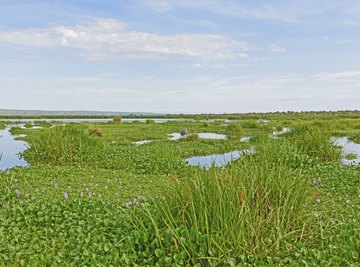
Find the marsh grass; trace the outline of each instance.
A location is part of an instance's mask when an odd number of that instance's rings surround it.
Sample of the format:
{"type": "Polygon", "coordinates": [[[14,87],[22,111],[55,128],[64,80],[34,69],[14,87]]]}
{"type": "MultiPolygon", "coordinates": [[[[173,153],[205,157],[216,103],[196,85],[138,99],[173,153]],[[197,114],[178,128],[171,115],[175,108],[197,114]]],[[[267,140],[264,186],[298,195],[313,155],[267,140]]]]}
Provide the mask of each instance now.
{"type": "Polygon", "coordinates": [[[99,153],[104,149],[104,144],[100,141],[89,136],[83,128],[75,126],[58,126],[58,127],[47,129],[41,133],[30,137],[30,147],[21,154],[28,162],[58,163],[67,163],[71,164],[76,162],[92,160],[93,161],[100,156],[99,153]]]}
{"type": "Polygon", "coordinates": [[[258,145],[256,155],[249,155],[224,170],[213,168],[208,172],[198,171],[195,175],[175,181],[173,189],[163,200],[154,202],[154,209],[146,211],[143,217],[139,216],[133,217],[134,224],[139,226],[146,236],[150,234],[144,220],[152,223],[152,230],[156,229],[160,245],[162,233],[168,232],[172,234],[178,245],[193,262],[201,253],[196,244],[203,242],[207,250],[206,255],[220,259],[230,255],[235,258],[247,253],[254,255],[258,254],[263,255],[277,254],[286,250],[286,244],[306,241],[306,237],[311,230],[311,224],[309,218],[309,211],[305,204],[309,193],[307,182],[300,169],[294,170],[286,164],[289,153],[296,153],[296,149],[289,142],[281,143],[277,140],[267,140],[258,145]],[[184,228],[192,237],[179,235],[178,228],[184,228]]]}
{"type": "Polygon", "coordinates": [[[294,128],[289,132],[284,135],[297,147],[299,153],[308,155],[308,156],[322,161],[333,162],[338,162],[341,158],[341,148],[333,145],[330,139],[331,135],[329,130],[325,127],[321,128],[314,126],[303,125],[305,126],[298,126],[294,128]]]}
{"type": "Polygon", "coordinates": [[[99,126],[95,125],[91,126],[88,127],[88,132],[90,136],[94,136],[101,137],[103,133],[102,132],[101,128],[99,126]]]}
{"type": "Polygon", "coordinates": [[[244,136],[245,132],[242,127],[238,124],[233,123],[227,126],[227,136],[228,136],[233,139],[238,139],[244,136]]]}
{"type": "Polygon", "coordinates": [[[4,130],[6,127],[6,123],[5,122],[1,122],[0,120],[0,130],[4,130]]]}
{"type": "Polygon", "coordinates": [[[349,140],[354,142],[360,144],[360,133],[353,135],[348,138],[349,140]]]}
{"type": "Polygon", "coordinates": [[[122,119],[122,117],[120,116],[116,116],[113,118],[113,122],[116,123],[121,123],[122,119]]]}
{"type": "Polygon", "coordinates": [[[199,139],[199,136],[197,132],[194,132],[187,134],[185,138],[184,138],[180,140],[189,141],[195,141],[199,139]]]}

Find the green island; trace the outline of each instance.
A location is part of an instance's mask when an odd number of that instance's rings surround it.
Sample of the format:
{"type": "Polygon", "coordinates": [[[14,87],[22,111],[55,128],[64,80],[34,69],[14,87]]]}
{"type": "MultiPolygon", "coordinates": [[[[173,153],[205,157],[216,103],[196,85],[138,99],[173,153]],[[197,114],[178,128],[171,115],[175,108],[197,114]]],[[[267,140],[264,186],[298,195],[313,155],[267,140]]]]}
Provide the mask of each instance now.
{"type": "MultiPolygon", "coordinates": [[[[149,118],[144,122],[123,122],[121,116],[107,122],[64,123],[56,120],[27,122],[24,127],[12,126],[10,132],[29,145],[20,155],[30,165],[0,171],[0,266],[360,266],[360,166],[353,164],[343,164],[343,159],[354,160],[356,155],[344,155],[342,148],[331,140],[336,137],[347,137],[355,143],[360,143],[360,111],[337,112],[282,113],[203,115],[164,115],[164,118],[183,119],[155,123],[154,118],[149,118]],[[224,166],[188,166],[186,158],[227,153],[238,150],[238,156],[224,166]],[[201,138],[203,132],[227,136],[222,139],[201,138]],[[169,140],[169,134],[182,132],[186,127],[187,134],[175,140],[169,140]]],[[[5,120],[0,123],[0,130],[11,124],[5,120]]]]}

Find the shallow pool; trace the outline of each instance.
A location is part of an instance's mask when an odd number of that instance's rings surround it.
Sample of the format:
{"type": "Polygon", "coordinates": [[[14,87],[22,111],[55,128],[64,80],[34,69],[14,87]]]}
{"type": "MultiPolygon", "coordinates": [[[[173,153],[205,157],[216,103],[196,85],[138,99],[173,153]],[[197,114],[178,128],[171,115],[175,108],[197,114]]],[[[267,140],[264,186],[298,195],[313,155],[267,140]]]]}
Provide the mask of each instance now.
{"type": "Polygon", "coordinates": [[[27,166],[27,164],[25,160],[19,158],[19,153],[26,149],[27,143],[23,141],[19,140],[15,140],[15,138],[20,136],[14,135],[12,135],[9,131],[11,127],[12,126],[8,126],[5,130],[0,130],[0,170],[3,170],[17,166],[27,166]]]}

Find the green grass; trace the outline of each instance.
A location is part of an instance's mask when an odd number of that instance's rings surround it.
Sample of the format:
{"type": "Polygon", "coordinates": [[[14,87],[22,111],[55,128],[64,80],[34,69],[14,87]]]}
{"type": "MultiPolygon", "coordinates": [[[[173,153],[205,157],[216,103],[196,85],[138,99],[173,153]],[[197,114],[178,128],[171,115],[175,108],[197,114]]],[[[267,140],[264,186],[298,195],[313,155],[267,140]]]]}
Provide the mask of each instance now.
{"type": "Polygon", "coordinates": [[[25,133],[30,147],[22,154],[31,165],[26,168],[15,168],[8,172],[0,172],[0,265],[7,266],[85,266],[302,266],[359,266],[360,240],[360,167],[340,165],[340,149],[331,144],[329,137],[334,135],[349,136],[359,134],[359,120],[352,118],[316,119],[312,120],[292,119],[295,115],[279,114],[278,118],[273,116],[269,123],[258,123],[253,119],[225,124],[221,121],[210,122],[124,123],[83,123],[40,129],[14,129],[15,133],[25,133]],[[213,168],[208,171],[186,165],[184,158],[253,148],[256,152],[222,168],[213,168]],[[191,132],[211,132],[228,135],[229,140],[214,140],[196,139],[189,142],[167,140],[170,133],[179,132],[185,127],[191,132]],[[293,130],[274,140],[269,136],[274,130],[289,127],[293,130]],[[140,140],[158,140],[138,147],[131,143],[140,140]],[[88,128],[101,129],[102,136],[90,135],[88,128]],[[240,142],[238,136],[251,136],[250,143],[240,142]]]}

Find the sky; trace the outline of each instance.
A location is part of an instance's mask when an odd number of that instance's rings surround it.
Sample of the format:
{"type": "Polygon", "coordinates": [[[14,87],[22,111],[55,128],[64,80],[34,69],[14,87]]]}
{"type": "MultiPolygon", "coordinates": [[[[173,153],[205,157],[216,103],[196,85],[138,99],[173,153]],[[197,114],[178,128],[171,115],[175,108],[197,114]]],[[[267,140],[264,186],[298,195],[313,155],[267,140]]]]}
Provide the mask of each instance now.
{"type": "Polygon", "coordinates": [[[0,108],[12,109],[61,110],[82,110],[175,113],[231,113],[289,111],[360,110],[360,1],[354,0],[131,0],[0,0],[0,108]]]}

